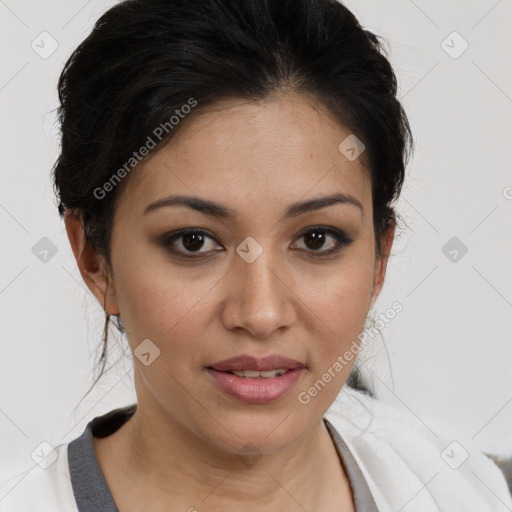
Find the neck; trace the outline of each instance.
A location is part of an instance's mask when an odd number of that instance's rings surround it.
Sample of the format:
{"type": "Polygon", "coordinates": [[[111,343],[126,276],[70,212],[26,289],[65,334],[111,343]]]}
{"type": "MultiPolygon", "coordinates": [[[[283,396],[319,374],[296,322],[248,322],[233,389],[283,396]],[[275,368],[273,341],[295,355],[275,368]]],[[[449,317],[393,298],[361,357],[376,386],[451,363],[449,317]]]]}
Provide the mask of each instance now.
{"type": "MultiPolygon", "coordinates": [[[[199,510],[205,506],[210,510],[238,510],[243,507],[246,512],[254,510],[320,510],[325,503],[337,503],[336,511],[344,503],[353,506],[348,482],[325,424],[321,419],[297,441],[275,451],[250,459],[218,448],[157,409],[138,406],[132,418],[111,436],[111,450],[95,450],[119,510],[129,510],[135,501],[173,506],[177,511],[179,503],[186,510],[199,510]],[[123,476],[114,481],[116,474],[123,476]]],[[[102,440],[95,439],[95,447],[101,448],[102,440]]]]}

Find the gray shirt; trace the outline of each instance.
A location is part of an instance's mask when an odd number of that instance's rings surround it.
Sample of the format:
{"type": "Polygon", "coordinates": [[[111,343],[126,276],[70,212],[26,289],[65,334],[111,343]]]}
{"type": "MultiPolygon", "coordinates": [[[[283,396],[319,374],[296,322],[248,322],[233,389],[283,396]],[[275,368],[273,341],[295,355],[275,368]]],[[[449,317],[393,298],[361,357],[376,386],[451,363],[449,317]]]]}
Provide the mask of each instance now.
{"type": "MultiPolygon", "coordinates": [[[[68,444],[68,460],[72,487],[79,512],[118,512],[118,511],[96,456],[92,441],[93,436],[100,438],[109,436],[122,426],[135,412],[137,404],[115,409],[101,416],[96,417],[89,422],[82,434],[68,444]]],[[[368,487],[366,480],[344,441],[329,421],[325,417],[323,420],[330,434],[343,467],[347,475],[354,498],[355,512],[378,512],[378,509],[368,487]]]]}

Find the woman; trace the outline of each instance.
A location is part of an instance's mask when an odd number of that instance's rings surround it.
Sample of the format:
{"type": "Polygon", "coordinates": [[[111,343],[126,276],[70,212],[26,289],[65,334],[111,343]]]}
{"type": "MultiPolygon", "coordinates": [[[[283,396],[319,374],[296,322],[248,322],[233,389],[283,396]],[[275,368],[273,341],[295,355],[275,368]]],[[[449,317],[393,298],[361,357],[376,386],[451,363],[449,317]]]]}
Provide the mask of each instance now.
{"type": "Polygon", "coordinates": [[[368,313],[382,288],[396,224],[393,204],[400,192],[413,139],[406,116],[396,97],[396,79],[375,35],[362,29],[353,15],[335,0],[127,0],[107,11],[67,62],[59,82],[62,149],[54,170],[59,207],[82,278],[106,312],[105,335],[111,315],[125,334],[133,356],[137,403],[92,420],[79,438],[60,446],[0,503],[7,510],[132,512],[165,510],[330,511],[509,511],[505,481],[495,464],[472,447],[433,436],[410,418],[350,385],[368,313]],[[468,460],[456,467],[448,459],[460,460],[465,451],[468,460]]]}

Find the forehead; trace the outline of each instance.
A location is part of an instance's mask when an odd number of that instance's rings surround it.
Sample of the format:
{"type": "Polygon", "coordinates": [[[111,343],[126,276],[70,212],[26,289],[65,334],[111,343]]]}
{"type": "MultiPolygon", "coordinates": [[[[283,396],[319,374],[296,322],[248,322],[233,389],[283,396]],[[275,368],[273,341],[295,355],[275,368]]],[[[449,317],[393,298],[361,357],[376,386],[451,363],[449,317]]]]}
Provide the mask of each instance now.
{"type": "Polygon", "coordinates": [[[341,192],[357,196],[362,203],[371,201],[371,185],[362,157],[350,161],[339,149],[340,144],[350,135],[350,131],[333,117],[324,107],[309,96],[288,93],[275,95],[263,101],[253,102],[238,100],[224,101],[198,111],[189,119],[185,118],[181,127],[167,144],[135,167],[128,179],[122,195],[140,211],[150,202],[169,193],[179,192],[214,199],[235,200],[242,205],[245,199],[254,198],[268,202],[288,203],[300,197],[324,193],[341,192]]]}

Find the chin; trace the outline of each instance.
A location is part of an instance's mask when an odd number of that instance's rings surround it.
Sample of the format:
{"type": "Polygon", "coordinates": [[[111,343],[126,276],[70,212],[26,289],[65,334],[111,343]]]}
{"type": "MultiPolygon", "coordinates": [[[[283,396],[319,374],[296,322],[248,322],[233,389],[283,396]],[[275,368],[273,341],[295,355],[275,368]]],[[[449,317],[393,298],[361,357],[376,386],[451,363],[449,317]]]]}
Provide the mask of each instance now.
{"type": "Polygon", "coordinates": [[[205,425],[205,418],[202,419],[200,428],[202,435],[206,437],[210,443],[220,450],[229,453],[243,455],[250,455],[254,453],[264,454],[275,453],[298,441],[312,427],[310,418],[300,418],[295,410],[290,413],[290,408],[283,407],[272,411],[265,410],[265,406],[258,411],[234,411],[223,418],[219,423],[215,419],[205,425]]]}

